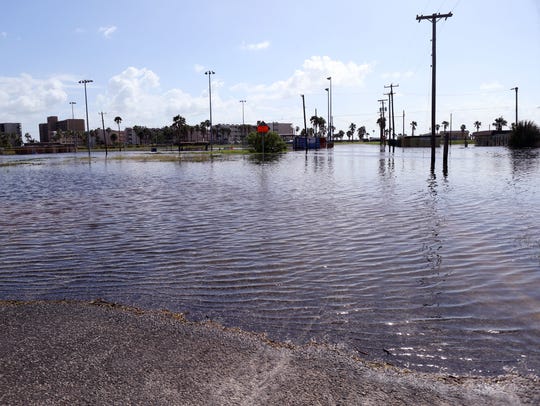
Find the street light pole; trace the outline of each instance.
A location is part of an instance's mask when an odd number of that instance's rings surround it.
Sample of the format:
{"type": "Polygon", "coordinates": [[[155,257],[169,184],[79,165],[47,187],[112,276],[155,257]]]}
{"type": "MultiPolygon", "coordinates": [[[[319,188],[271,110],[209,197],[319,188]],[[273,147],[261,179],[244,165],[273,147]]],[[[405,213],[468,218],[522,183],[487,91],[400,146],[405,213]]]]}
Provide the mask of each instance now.
{"type": "Polygon", "coordinates": [[[333,121],[332,100],[332,77],[330,76],[326,79],[330,81],[329,90],[329,129],[330,129],[329,133],[330,137],[330,141],[333,142],[333,121]]]}
{"type": "Polygon", "coordinates": [[[211,87],[211,75],[216,73],[213,71],[209,70],[205,72],[205,75],[208,75],[209,96],[209,104],[210,124],[210,149],[212,152],[212,106],[211,87]]]}
{"type": "Polygon", "coordinates": [[[329,88],[325,88],[325,90],[327,93],[327,109],[328,113],[327,122],[327,143],[331,142],[330,141],[329,135],[330,133],[330,95],[329,88]]]}
{"type": "Polygon", "coordinates": [[[517,86],[509,90],[515,90],[515,125],[517,128],[518,120],[518,88],[517,86]]]}
{"type": "Polygon", "coordinates": [[[93,81],[94,80],[84,79],[86,80],[81,80],[77,83],[84,85],[85,97],[86,116],[86,120],[88,147],[88,154],[90,158],[91,150],[90,137],[89,128],[88,113],[87,92],[87,83],[92,83],[93,81]]]}
{"type": "MultiPolygon", "coordinates": [[[[74,130],[71,130],[72,138],[72,143],[74,144],[75,148],[75,153],[77,149],[77,144],[76,139],[77,135],[74,130]]],[[[74,120],[74,105],[77,103],[74,101],[70,101],[69,104],[71,105],[72,113],[72,120],[74,120]]]]}
{"type": "Polygon", "coordinates": [[[71,105],[72,113],[72,119],[74,119],[74,105],[77,103],[73,101],[70,101],[69,104],[71,105]]]}
{"type": "Polygon", "coordinates": [[[246,102],[246,100],[241,100],[238,102],[242,103],[242,143],[243,143],[245,136],[245,130],[244,113],[244,105],[246,102]]]}
{"type": "Polygon", "coordinates": [[[302,97],[303,109],[304,126],[305,142],[305,149],[307,155],[308,149],[308,144],[307,125],[305,107],[305,98],[303,94],[300,96],[302,97]]]}

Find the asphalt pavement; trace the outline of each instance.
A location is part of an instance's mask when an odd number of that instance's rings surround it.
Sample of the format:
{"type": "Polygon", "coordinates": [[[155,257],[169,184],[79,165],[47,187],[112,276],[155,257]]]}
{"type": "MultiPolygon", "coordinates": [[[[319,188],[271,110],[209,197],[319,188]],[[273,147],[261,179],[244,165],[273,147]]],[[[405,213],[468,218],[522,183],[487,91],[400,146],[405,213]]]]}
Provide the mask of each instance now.
{"type": "Polygon", "coordinates": [[[320,345],[295,346],[270,341],[265,336],[223,327],[212,322],[198,323],[189,322],[182,315],[164,311],[146,311],[96,300],[92,302],[49,301],[17,302],[0,300],[0,405],[131,405],[426,405],[501,405],[540,404],[540,382],[537,376],[469,377],[411,372],[382,364],[369,363],[352,354],[339,349],[320,345]]]}

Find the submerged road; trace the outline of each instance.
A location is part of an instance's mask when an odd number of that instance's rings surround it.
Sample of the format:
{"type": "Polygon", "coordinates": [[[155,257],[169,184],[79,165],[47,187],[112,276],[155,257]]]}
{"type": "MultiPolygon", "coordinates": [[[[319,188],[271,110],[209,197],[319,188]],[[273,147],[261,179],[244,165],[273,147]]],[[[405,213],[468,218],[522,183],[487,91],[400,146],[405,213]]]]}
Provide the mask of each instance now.
{"type": "Polygon", "coordinates": [[[500,405],[540,404],[540,381],[537,376],[463,377],[415,373],[380,364],[367,363],[354,355],[327,346],[315,345],[298,347],[270,341],[263,336],[223,327],[214,323],[193,323],[185,320],[183,315],[162,311],[147,311],[99,301],[89,302],[26,302],[0,301],[0,404],[18,405],[95,404],[240,405],[379,405],[383,404],[428,405],[440,404],[471,405],[485,404],[500,405]]]}

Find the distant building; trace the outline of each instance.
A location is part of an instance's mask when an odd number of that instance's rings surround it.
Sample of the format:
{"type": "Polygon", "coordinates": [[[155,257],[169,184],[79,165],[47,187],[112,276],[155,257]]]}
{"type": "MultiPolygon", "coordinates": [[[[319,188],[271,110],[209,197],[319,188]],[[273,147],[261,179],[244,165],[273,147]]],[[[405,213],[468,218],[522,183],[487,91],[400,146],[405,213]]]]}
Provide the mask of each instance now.
{"type": "MultiPolygon", "coordinates": [[[[450,131],[446,131],[446,133],[448,133],[450,141],[451,140],[459,140],[470,139],[468,130],[464,130],[463,132],[460,130],[454,130],[450,131]]],[[[442,131],[438,133],[440,134],[438,135],[444,136],[445,132],[444,131],[442,131]]]]}
{"type": "Polygon", "coordinates": [[[49,142],[72,143],[75,136],[80,137],[85,131],[85,123],[84,119],[68,119],[59,121],[57,116],[49,116],[46,123],[39,124],[40,142],[49,142]]]}
{"type": "MultiPolygon", "coordinates": [[[[226,143],[242,143],[244,139],[248,134],[257,130],[257,126],[249,124],[241,125],[243,124],[219,124],[215,127],[222,128],[228,128],[227,139],[223,140],[226,143]]],[[[292,140],[294,137],[294,132],[293,125],[290,123],[271,122],[266,124],[270,129],[270,131],[278,133],[284,140],[292,140]]]]}
{"type": "Polygon", "coordinates": [[[507,146],[511,131],[509,130],[493,131],[490,130],[486,131],[479,131],[472,134],[473,139],[474,138],[476,146],[507,146]]]}
{"type": "Polygon", "coordinates": [[[124,130],[124,142],[128,145],[136,145],[140,144],[140,140],[139,140],[137,135],[134,130],[130,127],[126,127],[124,130]]]}
{"type": "Polygon", "coordinates": [[[22,143],[22,132],[20,123],[0,123],[0,134],[1,138],[0,140],[1,146],[10,147],[20,146],[22,143]]]}

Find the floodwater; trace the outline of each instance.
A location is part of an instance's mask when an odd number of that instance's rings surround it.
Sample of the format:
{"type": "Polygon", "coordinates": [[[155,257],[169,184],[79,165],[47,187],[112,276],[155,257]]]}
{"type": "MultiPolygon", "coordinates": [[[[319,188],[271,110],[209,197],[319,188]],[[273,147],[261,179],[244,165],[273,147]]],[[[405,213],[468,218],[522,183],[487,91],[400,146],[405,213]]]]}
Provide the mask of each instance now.
{"type": "Polygon", "coordinates": [[[447,177],[442,175],[442,151],[438,151],[435,174],[430,173],[430,149],[396,149],[394,154],[371,145],[339,145],[333,150],[290,152],[277,159],[262,162],[247,156],[217,155],[210,159],[167,153],[110,153],[107,159],[101,153],[48,155],[18,157],[0,156],[0,299],[100,299],[147,308],[186,312],[190,320],[212,319],[225,325],[268,334],[268,338],[301,344],[310,342],[325,343],[366,358],[416,370],[489,375],[513,371],[539,374],[540,362],[540,151],[513,152],[505,148],[451,147],[447,177]]]}

